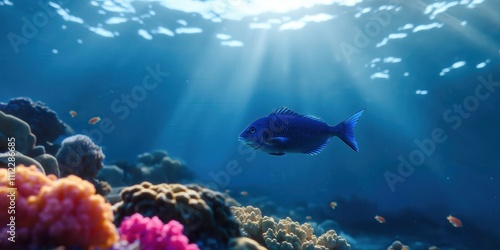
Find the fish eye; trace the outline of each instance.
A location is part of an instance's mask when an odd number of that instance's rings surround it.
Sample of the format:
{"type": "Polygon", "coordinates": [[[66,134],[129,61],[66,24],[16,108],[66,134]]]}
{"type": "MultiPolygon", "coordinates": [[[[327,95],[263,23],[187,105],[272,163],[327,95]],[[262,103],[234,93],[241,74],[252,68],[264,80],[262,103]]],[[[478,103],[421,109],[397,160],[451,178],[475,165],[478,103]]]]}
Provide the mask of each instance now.
{"type": "Polygon", "coordinates": [[[255,133],[256,132],[256,128],[254,127],[252,127],[249,129],[250,133],[255,133]]]}

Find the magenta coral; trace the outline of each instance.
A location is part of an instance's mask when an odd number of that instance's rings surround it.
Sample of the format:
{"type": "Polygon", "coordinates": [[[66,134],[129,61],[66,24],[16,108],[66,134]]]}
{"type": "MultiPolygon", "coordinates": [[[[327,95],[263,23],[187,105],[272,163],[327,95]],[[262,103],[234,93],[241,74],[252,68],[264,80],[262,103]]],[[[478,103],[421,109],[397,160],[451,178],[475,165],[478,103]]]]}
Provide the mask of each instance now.
{"type": "Polygon", "coordinates": [[[198,250],[199,248],[194,244],[189,244],[188,238],[182,233],[183,229],[183,225],[173,219],[169,223],[165,224],[156,216],[152,218],[144,217],[140,214],[137,213],[123,220],[120,226],[120,236],[122,240],[125,240],[129,243],[133,243],[138,240],[140,242],[141,250],[155,250],[159,249],[178,250],[198,250]]]}

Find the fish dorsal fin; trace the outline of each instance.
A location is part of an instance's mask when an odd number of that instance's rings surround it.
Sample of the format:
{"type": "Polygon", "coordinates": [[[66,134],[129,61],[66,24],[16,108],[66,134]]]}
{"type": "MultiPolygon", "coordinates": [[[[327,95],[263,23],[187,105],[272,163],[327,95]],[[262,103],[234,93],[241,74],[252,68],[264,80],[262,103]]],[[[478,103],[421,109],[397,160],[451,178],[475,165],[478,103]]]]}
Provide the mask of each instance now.
{"type": "Polygon", "coordinates": [[[275,115],[285,115],[283,114],[297,116],[303,117],[308,119],[326,124],[326,122],[322,119],[321,118],[310,115],[302,115],[286,107],[280,107],[271,113],[270,116],[275,115]]]}
{"type": "Polygon", "coordinates": [[[310,115],[302,115],[303,117],[308,118],[312,120],[324,123],[326,123],[324,120],[318,117],[310,115]]]}
{"type": "Polygon", "coordinates": [[[270,114],[271,115],[285,114],[290,115],[295,115],[300,116],[300,114],[296,113],[296,112],[286,107],[281,107],[277,109],[270,114]]]}

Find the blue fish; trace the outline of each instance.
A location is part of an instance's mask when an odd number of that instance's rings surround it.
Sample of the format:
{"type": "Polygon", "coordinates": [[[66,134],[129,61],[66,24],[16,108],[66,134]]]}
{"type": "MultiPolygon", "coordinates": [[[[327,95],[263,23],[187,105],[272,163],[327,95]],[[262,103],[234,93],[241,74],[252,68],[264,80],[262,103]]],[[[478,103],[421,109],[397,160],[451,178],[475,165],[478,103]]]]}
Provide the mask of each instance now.
{"type": "Polygon", "coordinates": [[[259,150],[274,155],[281,156],[287,153],[302,153],[312,155],[320,153],[334,136],[338,137],[351,148],[357,152],[359,152],[358,146],[354,136],[354,128],[363,112],[364,109],[354,114],[342,122],[335,126],[329,126],[326,122],[319,118],[308,115],[301,115],[286,107],[282,107],[277,109],[268,116],[256,120],[246,127],[244,131],[239,135],[239,141],[247,145],[255,150],[259,150]]]}

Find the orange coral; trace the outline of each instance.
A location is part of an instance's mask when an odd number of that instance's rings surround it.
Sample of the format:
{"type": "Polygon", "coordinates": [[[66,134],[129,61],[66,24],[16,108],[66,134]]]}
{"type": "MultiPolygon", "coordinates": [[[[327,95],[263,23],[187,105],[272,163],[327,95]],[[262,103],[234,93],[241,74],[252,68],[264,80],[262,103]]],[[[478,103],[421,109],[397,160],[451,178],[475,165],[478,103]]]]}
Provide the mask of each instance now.
{"type": "MultiPolygon", "coordinates": [[[[117,241],[118,237],[116,229],[112,223],[113,215],[110,204],[105,203],[104,198],[95,194],[95,189],[92,184],[75,176],[69,176],[65,178],[57,179],[53,176],[45,176],[33,167],[16,166],[16,185],[17,189],[16,210],[16,242],[28,247],[34,246],[39,247],[47,246],[52,247],[60,246],[88,248],[97,247],[110,247],[117,241]]],[[[10,191],[7,184],[7,169],[0,169],[0,195],[7,195],[10,191]]],[[[5,213],[0,213],[0,225],[6,225],[9,219],[5,213]]],[[[8,201],[1,200],[0,207],[8,207],[8,201]]],[[[0,246],[4,246],[5,242],[0,242],[0,246]]]]}

